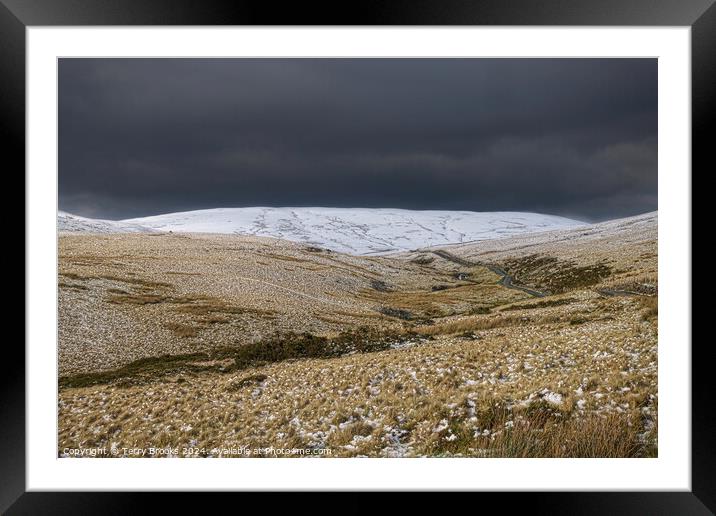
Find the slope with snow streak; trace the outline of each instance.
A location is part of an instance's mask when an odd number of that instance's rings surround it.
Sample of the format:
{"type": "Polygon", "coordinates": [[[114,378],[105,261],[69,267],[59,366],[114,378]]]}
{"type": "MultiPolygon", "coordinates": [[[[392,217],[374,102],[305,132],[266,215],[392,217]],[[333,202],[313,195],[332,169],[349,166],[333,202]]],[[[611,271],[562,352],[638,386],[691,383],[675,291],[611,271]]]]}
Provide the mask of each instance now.
{"type": "Polygon", "coordinates": [[[140,225],[162,231],[206,233],[229,233],[272,237],[325,247],[336,251],[354,254],[379,254],[433,246],[507,237],[533,232],[584,226],[585,223],[557,216],[530,213],[510,212],[427,211],[391,209],[348,208],[278,208],[257,207],[253,208],[229,208],[201,210],[130,219],[121,222],[140,225]]]}
{"type": "Polygon", "coordinates": [[[586,225],[574,228],[556,228],[550,231],[521,235],[511,239],[482,243],[479,247],[468,244],[450,246],[450,251],[463,258],[479,254],[514,256],[520,254],[527,254],[532,253],[536,250],[543,251],[548,248],[575,248],[576,252],[588,245],[594,246],[596,251],[603,251],[611,246],[626,246],[638,244],[644,242],[656,242],[658,237],[658,212],[654,211],[634,216],[586,225]]]}
{"type": "MultiPolygon", "coordinates": [[[[495,239],[477,244],[468,243],[445,246],[445,251],[459,260],[484,263],[500,264],[531,257],[547,257],[561,261],[563,265],[589,267],[600,264],[607,265],[613,269],[616,276],[629,275],[629,271],[639,270],[642,275],[652,275],[655,281],[658,274],[658,212],[651,212],[635,216],[592,224],[587,226],[520,235],[507,239],[495,239]]],[[[405,253],[401,256],[409,261],[420,253],[405,253]]],[[[551,269],[556,272],[556,264],[551,269]]]]}
{"type": "Polygon", "coordinates": [[[62,211],[58,211],[57,219],[58,229],[61,232],[105,233],[124,233],[155,232],[153,229],[136,224],[117,221],[87,218],[75,215],[62,211]]]}

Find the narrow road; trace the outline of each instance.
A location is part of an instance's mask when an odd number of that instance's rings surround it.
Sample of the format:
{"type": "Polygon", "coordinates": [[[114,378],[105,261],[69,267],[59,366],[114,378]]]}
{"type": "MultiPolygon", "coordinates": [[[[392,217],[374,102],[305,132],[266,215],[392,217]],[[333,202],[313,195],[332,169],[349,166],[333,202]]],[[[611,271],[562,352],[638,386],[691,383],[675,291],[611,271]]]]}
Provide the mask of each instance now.
{"type": "Polygon", "coordinates": [[[468,267],[479,265],[479,264],[474,263],[454,255],[453,254],[443,250],[433,250],[432,253],[446,260],[468,267]]]}
{"type": "Polygon", "coordinates": [[[433,250],[432,253],[444,259],[463,266],[468,267],[480,266],[488,268],[488,269],[501,277],[498,283],[504,286],[504,287],[525,292],[535,297],[546,297],[545,293],[536,290],[525,286],[514,284],[514,278],[510,275],[502,268],[496,265],[486,263],[472,262],[448,252],[444,250],[433,250]]]}

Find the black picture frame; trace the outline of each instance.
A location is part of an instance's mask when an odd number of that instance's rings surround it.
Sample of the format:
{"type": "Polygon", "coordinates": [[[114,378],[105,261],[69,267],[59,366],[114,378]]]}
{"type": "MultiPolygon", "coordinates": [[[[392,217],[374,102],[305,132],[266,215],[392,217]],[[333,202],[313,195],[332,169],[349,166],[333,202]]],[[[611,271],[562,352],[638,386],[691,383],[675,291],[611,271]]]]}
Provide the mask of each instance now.
{"type": "MultiPolygon", "coordinates": [[[[691,26],[692,41],[692,169],[713,170],[713,154],[708,136],[714,132],[713,109],[716,97],[716,10],[713,0],[486,0],[402,0],[322,4],[288,3],[279,7],[268,1],[116,0],[0,0],[0,133],[4,147],[5,175],[25,168],[25,29],[32,26],[99,25],[516,25],[691,26]]],[[[710,338],[692,343],[692,492],[529,493],[479,494],[491,501],[529,504],[530,512],[556,514],[713,514],[716,508],[716,450],[713,437],[716,433],[712,408],[712,355],[710,338]]],[[[25,492],[25,388],[24,351],[9,338],[5,346],[15,348],[6,359],[15,367],[5,367],[0,379],[0,511],[10,514],[132,514],[152,506],[148,497],[161,497],[165,512],[172,505],[188,510],[187,497],[181,494],[95,493],[53,493],[25,492]]]]}

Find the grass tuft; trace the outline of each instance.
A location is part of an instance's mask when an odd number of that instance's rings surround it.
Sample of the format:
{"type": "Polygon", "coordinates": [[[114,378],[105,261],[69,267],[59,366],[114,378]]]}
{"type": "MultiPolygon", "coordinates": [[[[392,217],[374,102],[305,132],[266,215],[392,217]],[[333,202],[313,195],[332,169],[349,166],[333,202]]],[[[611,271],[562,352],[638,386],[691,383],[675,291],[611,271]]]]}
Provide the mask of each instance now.
{"type": "Polygon", "coordinates": [[[232,382],[225,389],[231,392],[235,392],[247,387],[255,385],[260,384],[265,381],[268,377],[264,374],[254,374],[232,382]]]}
{"type": "Polygon", "coordinates": [[[380,307],[378,311],[384,315],[408,321],[412,320],[414,317],[413,313],[408,310],[391,307],[385,306],[380,307]]]}

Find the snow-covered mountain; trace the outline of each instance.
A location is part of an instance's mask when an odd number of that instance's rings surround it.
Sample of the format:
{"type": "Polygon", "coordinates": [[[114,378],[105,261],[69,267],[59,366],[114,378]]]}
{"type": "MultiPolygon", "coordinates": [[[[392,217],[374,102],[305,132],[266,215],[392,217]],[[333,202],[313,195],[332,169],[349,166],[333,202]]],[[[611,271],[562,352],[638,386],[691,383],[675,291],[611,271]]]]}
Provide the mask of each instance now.
{"type": "Polygon", "coordinates": [[[274,237],[328,248],[336,251],[354,254],[374,254],[415,249],[425,247],[507,237],[531,232],[571,228],[587,224],[563,217],[531,213],[511,212],[426,211],[392,209],[346,208],[278,208],[256,207],[252,208],[225,208],[182,212],[124,220],[119,223],[161,231],[222,233],[274,237]]]}
{"type": "Polygon", "coordinates": [[[57,222],[59,231],[68,232],[108,233],[137,232],[153,232],[153,229],[136,224],[128,223],[117,221],[87,218],[75,215],[62,211],[58,211],[57,222]]]}

